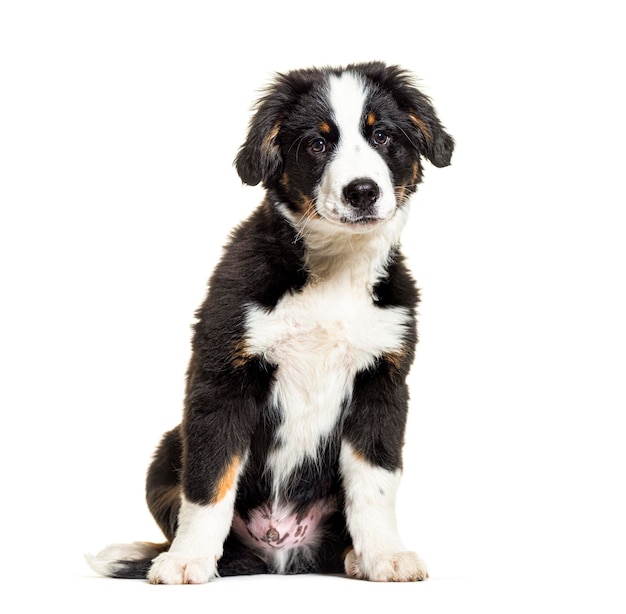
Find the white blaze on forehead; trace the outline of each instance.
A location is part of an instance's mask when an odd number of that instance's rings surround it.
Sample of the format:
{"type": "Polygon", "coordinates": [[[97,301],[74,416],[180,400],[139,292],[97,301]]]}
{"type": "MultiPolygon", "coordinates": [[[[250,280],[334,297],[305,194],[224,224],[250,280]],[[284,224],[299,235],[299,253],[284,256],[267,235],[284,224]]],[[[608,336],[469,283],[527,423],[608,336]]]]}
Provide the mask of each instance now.
{"type": "Polygon", "coordinates": [[[353,145],[357,145],[364,140],[361,134],[361,124],[365,112],[366,92],[363,82],[354,73],[344,73],[340,76],[332,76],[329,80],[330,90],[329,94],[330,102],[336,124],[339,128],[341,142],[348,141],[353,145]]]}
{"type": "Polygon", "coordinates": [[[374,181],[379,188],[379,198],[370,214],[381,220],[390,218],[396,210],[396,203],[390,171],[384,159],[366,139],[362,131],[367,110],[368,89],[366,84],[357,74],[346,72],[338,76],[333,75],[329,79],[329,99],[334,121],[339,133],[339,139],[335,150],[321,180],[316,197],[316,207],[321,216],[333,222],[343,222],[351,220],[358,214],[344,198],[344,190],[353,180],[366,179],[374,181]]]}

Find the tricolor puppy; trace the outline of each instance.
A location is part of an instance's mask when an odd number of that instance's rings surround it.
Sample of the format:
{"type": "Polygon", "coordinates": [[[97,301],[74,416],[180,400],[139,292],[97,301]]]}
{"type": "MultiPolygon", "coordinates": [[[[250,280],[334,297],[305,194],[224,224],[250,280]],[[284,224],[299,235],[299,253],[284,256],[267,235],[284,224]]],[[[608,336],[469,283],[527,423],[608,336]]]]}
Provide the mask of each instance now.
{"type": "Polygon", "coordinates": [[[111,546],[89,560],[96,571],[112,577],[146,578],[153,584],[204,583],[218,576],[261,573],[345,572],[350,576],[377,581],[413,581],[427,578],[426,567],[415,553],[407,550],[396,529],[395,507],[408,402],[406,378],[414,356],[418,293],[400,252],[400,235],[407,219],[410,198],[421,181],[423,159],[440,168],[450,163],[454,142],[442,126],[428,98],[417,89],[409,74],[397,67],[372,62],[343,68],[299,70],[277,76],[256,106],[247,137],[236,158],[236,169],[245,184],[265,186],[266,199],[233,233],[211,279],[207,297],[196,316],[182,425],[164,435],[147,475],[148,507],[168,540],[163,546],[145,543],[111,546]]]}

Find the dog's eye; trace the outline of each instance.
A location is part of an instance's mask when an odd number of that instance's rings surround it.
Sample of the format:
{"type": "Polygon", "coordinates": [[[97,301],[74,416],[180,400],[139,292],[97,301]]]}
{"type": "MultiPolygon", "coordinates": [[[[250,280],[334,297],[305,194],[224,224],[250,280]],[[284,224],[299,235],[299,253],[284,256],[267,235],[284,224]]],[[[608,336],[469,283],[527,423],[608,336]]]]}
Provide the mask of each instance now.
{"type": "Polygon", "coordinates": [[[321,154],[325,152],[327,148],[327,144],[325,139],[320,137],[315,139],[310,142],[309,146],[309,150],[312,154],[317,155],[321,154]]]}
{"type": "Polygon", "coordinates": [[[383,146],[389,143],[390,137],[385,131],[381,130],[377,130],[373,132],[372,141],[375,146],[383,146]]]}

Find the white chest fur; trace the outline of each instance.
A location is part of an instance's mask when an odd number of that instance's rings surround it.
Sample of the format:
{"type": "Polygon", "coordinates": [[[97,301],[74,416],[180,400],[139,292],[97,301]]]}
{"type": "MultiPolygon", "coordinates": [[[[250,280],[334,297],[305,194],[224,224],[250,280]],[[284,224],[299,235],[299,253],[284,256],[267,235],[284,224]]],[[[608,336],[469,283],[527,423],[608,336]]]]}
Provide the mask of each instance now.
{"type": "Polygon", "coordinates": [[[271,363],[277,366],[271,400],[281,417],[277,447],[267,460],[274,479],[274,495],[278,496],[282,484],[306,457],[314,458],[320,445],[337,424],[343,404],[350,399],[355,375],[372,364],[381,355],[401,350],[410,314],[403,308],[379,308],[374,304],[367,285],[350,271],[324,280],[312,282],[297,293],[286,295],[271,312],[251,305],[247,314],[247,348],[254,354],[261,355],[271,363]]]}

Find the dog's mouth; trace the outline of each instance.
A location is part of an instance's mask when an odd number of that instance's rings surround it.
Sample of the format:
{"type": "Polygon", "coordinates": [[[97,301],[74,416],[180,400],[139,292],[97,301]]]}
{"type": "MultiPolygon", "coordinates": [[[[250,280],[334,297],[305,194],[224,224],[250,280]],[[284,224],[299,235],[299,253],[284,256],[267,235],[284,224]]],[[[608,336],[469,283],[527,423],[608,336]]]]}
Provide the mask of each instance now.
{"type": "Polygon", "coordinates": [[[358,233],[366,233],[384,224],[394,217],[395,211],[388,215],[382,215],[377,212],[360,213],[361,212],[336,212],[330,215],[321,215],[322,218],[339,229],[340,228],[347,232],[358,233]]]}
{"type": "Polygon", "coordinates": [[[329,223],[338,230],[350,234],[365,234],[374,230],[387,222],[393,216],[383,217],[376,215],[368,215],[354,216],[350,215],[322,216],[322,219],[329,223]]]}
{"type": "Polygon", "coordinates": [[[384,219],[374,215],[363,215],[356,217],[341,217],[339,220],[341,224],[359,226],[367,226],[374,225],[380,222],[385,221],[384,219]]]}

